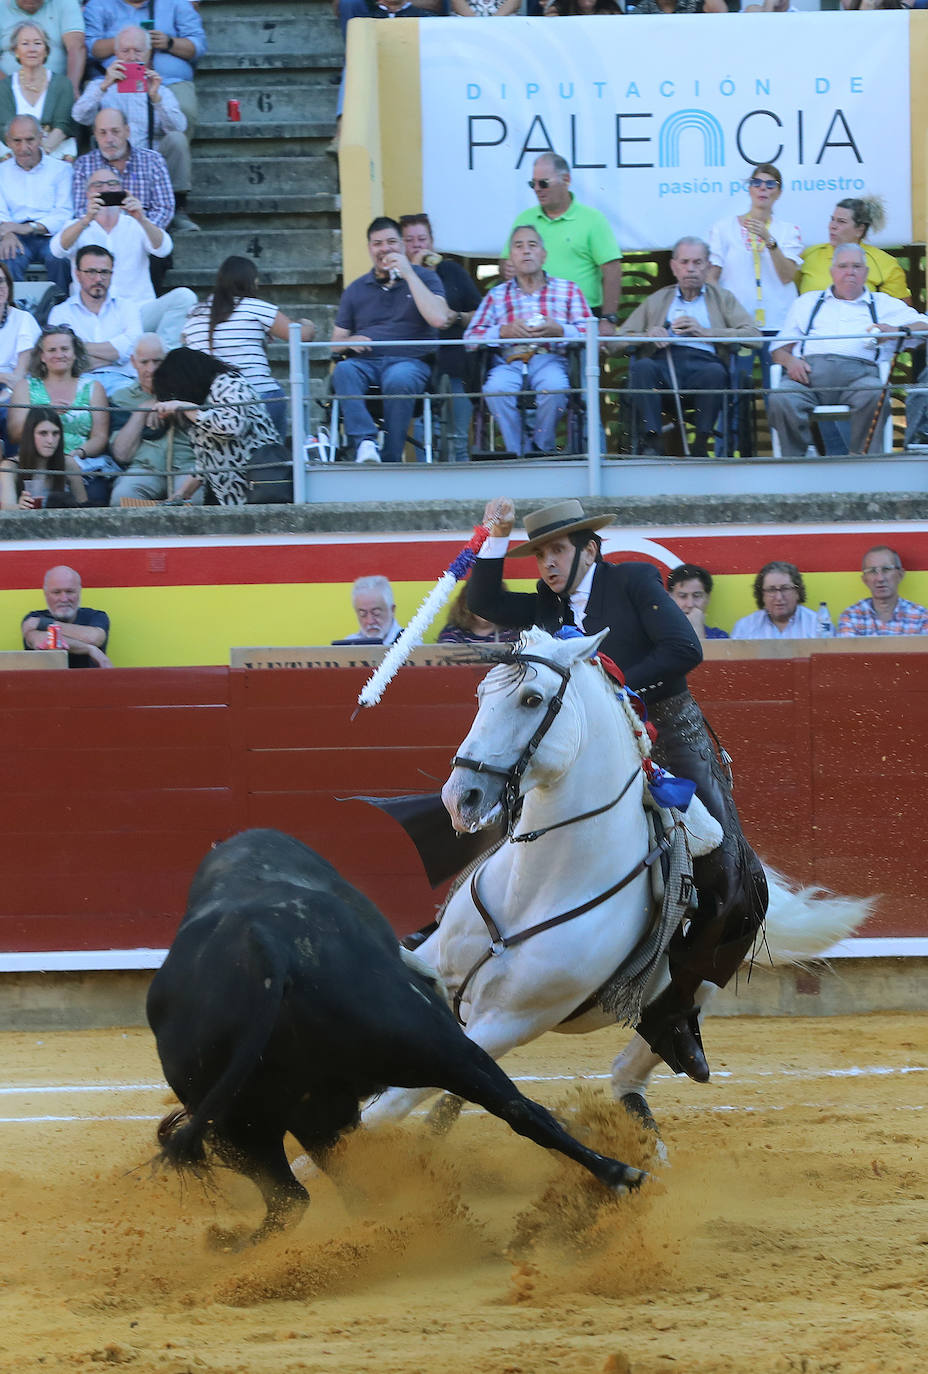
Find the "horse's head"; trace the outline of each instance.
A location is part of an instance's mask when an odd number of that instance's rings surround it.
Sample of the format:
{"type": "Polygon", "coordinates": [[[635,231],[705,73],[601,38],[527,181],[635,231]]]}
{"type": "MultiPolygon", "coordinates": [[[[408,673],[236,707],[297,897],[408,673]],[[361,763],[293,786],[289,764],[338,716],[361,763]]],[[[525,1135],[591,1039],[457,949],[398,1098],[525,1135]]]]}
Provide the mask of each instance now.
{"type": "Polygon", "coordinates": [[[441,793],[455,829],[468,834],[496,823],[503,808],[512,805],[516,796],[538,786],[550,785],[562,776],[576,757],[584,734],[571,678],[573,669],[596,652],[608,629],[594,636],[557,639],[536,628],[525,633],[504,661],[492,669],[478,687],[478,711],[470,731],[453,760],[453,770],[441,793]]]}

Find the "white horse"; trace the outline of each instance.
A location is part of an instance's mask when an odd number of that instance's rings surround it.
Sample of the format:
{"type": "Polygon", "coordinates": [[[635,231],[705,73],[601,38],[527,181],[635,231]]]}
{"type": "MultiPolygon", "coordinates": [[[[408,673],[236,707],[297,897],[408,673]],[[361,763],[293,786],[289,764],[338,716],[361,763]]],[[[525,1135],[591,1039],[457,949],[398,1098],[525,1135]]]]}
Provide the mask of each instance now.
{"type": "MultiPolygon", "coordinates": [[[[605,634],[559,640],[536,628],[524,634],[511,663],[498,664],[481,682],[477,715],[441,795],[458,832],[474,832],[495,823],[517,792],[525,799],[515,830],[452,894],[436,931],[416,951],[443,978],[469,1036],[495,1059],[549,1030],[586,1033],[616,1020],[597,1003],[594,995],[640,944],[652,916],[650,879],[644,863],[650,843],[643,805],[647,740],[626,696],[591,658],[605,634]]],[[[807,961],[850,933],[867,917],[871,903],[830,897],[811,889],[795,892],[767,870],[770,894],[765,943],[756,954],[777,964],[807,961]]],[[[612,1095],[653,1127],[645,1095],[649,1078],[661,1060],[637,1033],[611,1065],[612,1095]]],[[[363,1113],[366,1122],[399,1119],[433,1091],[393,1089],[371,1102],[363,1113]]],[[[647,1003],[668,981],[666,956],[661,957],[642,992],[647,1003]]]]}

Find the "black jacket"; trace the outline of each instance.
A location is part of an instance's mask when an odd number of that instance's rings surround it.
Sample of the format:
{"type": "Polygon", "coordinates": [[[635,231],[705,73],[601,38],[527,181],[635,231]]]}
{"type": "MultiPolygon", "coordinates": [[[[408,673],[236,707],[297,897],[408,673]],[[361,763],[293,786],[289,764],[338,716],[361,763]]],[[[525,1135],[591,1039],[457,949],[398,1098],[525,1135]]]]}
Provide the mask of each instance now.
{"type": "MultiPolygon", "coordinates": [[[[586,635],[610,628],[601,648],[623,670],[628,686],[654,702],[684,691],[687,673],[702,661],[701,643],[686,617],[665,590],[657,570],[647,563],[597,563],[584,618],[586,635]]],[[[562,626],[563,601],[540,580],[534,593],[502,591],[503,559],[477,558],[469,580],[467,605],[476,614],[496,624],[524,628],[536,625],[553,634],[562,626]]]]}

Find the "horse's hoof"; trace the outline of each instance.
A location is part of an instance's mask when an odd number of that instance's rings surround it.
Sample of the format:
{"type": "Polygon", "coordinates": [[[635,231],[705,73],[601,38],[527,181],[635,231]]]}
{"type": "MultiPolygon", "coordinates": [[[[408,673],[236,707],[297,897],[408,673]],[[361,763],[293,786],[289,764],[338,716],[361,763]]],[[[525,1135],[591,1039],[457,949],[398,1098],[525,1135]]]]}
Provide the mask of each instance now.
{"type": "Polygon", "coordinates": [[[625,1195],[637,1191],[650,1176],[647,1171],[642,1170],[629,1166],[622,1166],[623,1170],[622,1176],[613,1186],[613,1190],[619,1195],[625,1195]]]}
{"type": "Polygon", "coordinates": [[[660,1139],[660,1130],[646,1100],[642,1094],[630,1092],[625,1094],[620,1098],[620,1102],[627,1112],[632,1116],[648,1131],[660,1139]]]}

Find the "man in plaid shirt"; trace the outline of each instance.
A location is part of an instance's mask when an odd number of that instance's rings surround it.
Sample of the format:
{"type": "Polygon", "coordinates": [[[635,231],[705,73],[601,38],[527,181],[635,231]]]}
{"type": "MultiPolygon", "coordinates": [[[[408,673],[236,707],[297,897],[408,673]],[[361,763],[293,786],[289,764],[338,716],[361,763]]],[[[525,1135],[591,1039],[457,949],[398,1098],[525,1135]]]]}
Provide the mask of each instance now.
{"type": "Polygon", "coordinates": [[[133,147],[129,141],[129,127],[125,114],[120,110],[105,108],[98,111],[93,127],[97,147],[75,161],[72,186],[74,217],[80,219],[87,211],[87,184],[91,174],[104,166],[115,171],[126,191],[140,202],[147,218],[160,229],[167,229],[174,216],[175,199],[166,162],[160,153],[151,149],[133,147]]]}
{"type": "Polygon", "coordinates": [[[465,347],[473,349],[483,343],[497,344],[496,359],[483,385],[483,394],[499,426],[506,449],[513,454],[548,453],[553,449],[557,422],[566,407],[566,394],[569,384],[563,344],[553,340],[579,339],[582,325],[593,316],[581,290],[570,280],[548,277],[542,268],[547,254],[539,232],[530,226],[517,227],[511,236],[509,258],[516,276],[490,290],[464,334],[465,347]],[[536,394],[533,435],[526,435],[516,399],[524,386],[536,394]]]}
{"type": "Polygon", "coordinates": [[[905,574],[899,554],[888,546],[875,546],[865,553],[862,565],[862,578],[871,595],[844,610],[839,619],[836,637],[920,635],[928,633],[928,609],[898,596],[898,587],[905,574]]]}

